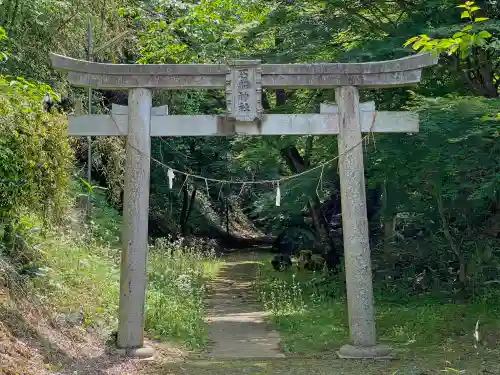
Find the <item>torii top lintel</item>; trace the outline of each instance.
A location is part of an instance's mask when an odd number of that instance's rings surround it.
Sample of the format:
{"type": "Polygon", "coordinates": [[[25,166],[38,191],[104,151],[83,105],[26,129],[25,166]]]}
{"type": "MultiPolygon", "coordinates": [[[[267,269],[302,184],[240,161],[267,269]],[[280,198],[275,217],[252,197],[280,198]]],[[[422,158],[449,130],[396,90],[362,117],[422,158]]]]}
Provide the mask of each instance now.
{"type": "Polygon", "coordinates": [[[97,63],[79,60],[51,53],[50,57],[54,69],[68,72],[69,82],[75,86],[108,89],[152,88],[175,89],[210,89],[228,87],[228,76],[240,69],[251,69],[252,77],[261,87],[276,88],[323,88],[343,86],[354,86],[366,88],[409,86],[420,82],[422,69],[437,64],[437,58],[430,54],[419,54],[394,60],[362,63],[326,63],[304,64],[260,64],[260,60],[238,60],[223,64],[119,64],[97,63]]]}

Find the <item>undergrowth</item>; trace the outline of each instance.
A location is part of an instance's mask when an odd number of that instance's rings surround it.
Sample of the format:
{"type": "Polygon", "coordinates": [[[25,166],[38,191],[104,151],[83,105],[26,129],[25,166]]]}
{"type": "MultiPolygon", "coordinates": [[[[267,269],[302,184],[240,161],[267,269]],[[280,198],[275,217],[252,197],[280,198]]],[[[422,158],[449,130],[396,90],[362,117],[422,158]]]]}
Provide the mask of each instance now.
{"type": "Polygon", "coordinates": [[[181,247],[180,241],[170,242],[164,239],[159,239],[156,243],[154,248],[150,253],[149,279],[150,281],[147,298],[146,329],[152,333],[154,338],[174,338],[181,341],[190,349],[197,349],[207,343],[207,334],[206,327],[203,321],[204,313],[204,306],[203,302],[205,290],[205,280],[213,277],[217,274],[220,263],[217,259],[214,252],[202,253],[197,248],[181,247]]]}
{"type": "MultiPolygon", "coordinates": [[[[256,279],[256,284],[262,304],[270,314],[270,318],[282,335],[284,349],[289,352],[306,353],[335,350],[349,341],[349,332],[344,275],[330,277],[320,273],[297,272],[294,266],[291,271],[280,273],[273,270],[268,260],[261,261],[256,279]]],[[[375,302],[377,333],[380,342],[388,344],[403,351],[416,349],[420,351],[447,350],[463,346],[471,349],[475,344],[489,348],[496,347],[500,332],[500,305],[496,304],[497,298],[491,300],[479,299],[475,302],[452,302],[433,295],[422,295],[408,296],[403,300],[397,300],[387,293],[388,288],[375,282],[375,302]],[[474,337],[475,327],[479,320],[479,343],[474,337]]]]}
{"type": "MultiPolygon", "coordinates": [[[[64,228],[58,227],[49,228],[33,214],[20,215],[19,222],[24,224],[16,235],[23,240],[23,251],[37,261],[14,270],[15,282],[23,292],[23,297],[31,295],[37,302],[52,312],[59,324],[84,327],[105,337],[117,328],[120,275],[120,236],[121,218],[117,211],[109,206],[102,192],[94,192],[92,196],[92,220],[88,226],[82,212],[75,209],[66,218],[64,228]],[[92,237],[88,236],[91,229],[92,237]]],[[[204,286],[206,279],[214,277],[218,270],[219,262],[213,253],[201,253],[198,249],[181,247],[178,243],[162,239],[149,249],[149,278],[146,315],[146,329],[152,336],[177,342],[190,349],[201,347],[207,341],[203,318],[204,286]]],[[[75,183],[73,189],[76,196],[83,194],[82,186],[75,183]]],[[[2,261],[6,264],[13,260],[4,256],[2,261]]],[[[13,272],[8,277],[13,280],[13,272]]]]}

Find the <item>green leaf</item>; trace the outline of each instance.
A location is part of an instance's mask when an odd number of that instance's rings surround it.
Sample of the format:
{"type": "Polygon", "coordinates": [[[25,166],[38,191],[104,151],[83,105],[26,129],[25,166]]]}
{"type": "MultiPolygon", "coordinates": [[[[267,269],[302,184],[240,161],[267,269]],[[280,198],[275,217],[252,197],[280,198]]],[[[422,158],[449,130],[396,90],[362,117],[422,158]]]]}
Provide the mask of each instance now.
{"type": "Polygon", "coordinates": [[[487,20],[490,18],[484,17],[479,17],[475,19],[475,22],[482,22],[487,20]]]}
{"type": "Polygon", "coordinates": [[[472,25],[468,25],[466,26],[461,30],[464,31],[468,31],[472,29],[473,27],[472,25]]]}
{"type": "Polygon", "coordinates": [[[467,45],[461,45],[460,54],[461,54],[461,58],[464,59],[469,55],[470,51],[470,47],[467,45]]]}
{"type": "Polygon", "coordinates": [[[486,40],[478,36],[476,36],[475,43],[476,46],[479,46],[484,47],[486,44],[486,40]]]}
{"type": "Polygon", "coordinates": [[[500,41],[498,40],[496,40],[492,42],[488,45],[488,49],[489,48],[497,50],[500,50],[500,41]]]}
{"type": "Polygon", "coordinates": [[[485,39],[488,38],[492,37],[492,34],[485,30],[478,32],[478,36],[485,39]]]}
{"type": "Polygon", "coordinates": [[[464,11],[461,14],[461,19],[468,18],[470,18],[470,14],[468,10],[464,11]]]}
{"type": "Polygon", "coordinates": [[[454,45],[448,49],[448,55],[451,55],[455,53],[455,51],[456,53],[459,47],[459,44],[456,44],[454,45]]]}
{"type": "Polygon", "coordinates": [[[81,177],[80,178],[81,182],[90,190],[92,190],[92,186],[88,183],[88,181],[81,177]]]}
{"type": "Polygon", "coordinates": [[[411,44],[415,42],[420,39],[420,36],[415,36],[411,38],[406,41],[403,46],[406,47],[411,44]]]}
{"type": "Polygon", "coordinates": [[[425,42],[421,39],[419,40],[413,44],[412,48],[415,50],[417,50],[421,48],[421,47],[425,45],[425,42]]]}

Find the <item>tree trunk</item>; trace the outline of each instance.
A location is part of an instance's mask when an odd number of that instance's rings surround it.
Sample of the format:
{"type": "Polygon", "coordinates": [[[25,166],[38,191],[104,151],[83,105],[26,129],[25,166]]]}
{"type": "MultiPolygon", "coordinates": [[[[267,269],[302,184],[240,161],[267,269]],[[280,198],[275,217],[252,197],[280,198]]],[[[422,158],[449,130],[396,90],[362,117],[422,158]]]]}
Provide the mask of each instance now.
{"type": "Polygon", "coordinates": [[[466,59],[466,69],[461,70],[469,87],[478,94],[487,98],[495,98],[499,97],[498,88],[498,83],[495,83],[495,69],[488,51],[480,49],[466,59]]]}
{"type": "Polygon", "coordinates": [[[183,188],[182,186],[183,199],[182,206],[179,221],[179,225],[180,231],[182,236],[185,236],[186,232],[185,224],[186,220],[188,207],[189,203],[189,195],[186,184],[186,176],[183,176],[182,179],[183,188]]]}
{"type": "Polygon", "coordinates": [[[316,232],[318,233],[319,241],[324,247],[324,252],[327,253],[332,250],[332,242],[328,234],[327,228],[321,211],[321,207],[317,204],[316,199],[309,197],[309,204],[308,204],[310,212],[316,232]]]}
{"type": "MultiPolygon", "coordinates": [[[[327,226],[321,211],[321,205],[317,196],[318,195],[308,195],[308,205],[315,229],[319,241],[324,247],[324,252],[326,254],[332,251],[333,247],[332,241],[328,235],[327,226]]],[[[304,159],[300,154],[295,146],[290,146],[281,150],[281,154],[287,164],[294,173],[299,173],[310,168],[310,158],[312,151],[314,137],[308,137],[306,145],[306,149],[304,159]]],[[[286,105],[287,95],[284,89],[277,89],[275,93],[276,107],[286,105]]],[[[275,47],[278,49],[283,42],[283,38],[279,36],[275,36],[275,47]]]]}
{"type": "Polygon", "coordinates": [[[436,197],[438,209],[442,224],[443,233],[450,246],[450,247],[456,256],[459,263],[459,280],[463,287],[466,283],[466,272],[467,266],[465,258],[461,252],[454,239],[450,232],[448,219],[447,219],[442,198],[441,194],[438,192],[436,192],[436,197]]]}
{"type": "MultiPolygon", "coordinates": [[[[315,230],[317,234],[318,240],[324,247],[325,253],[330,252],[333,248],[331,240],[328,234],[326,221],[322,215],[320,203],[317,195],[308,194],[308,206],[315,230]]],[[[294,173],[300,173],[308,169],[308,165],[295,146],[289,146],[281,149],[281,154],[287,164],[294,173]]],[[[306,155],[310,154],[310,150],[306,150],[306,155]]]]}
{"type": "Polygon", "coordinates": [[[396,225],[396,220],[397,218],[395,214],[385,216],[383,221],[384,233],[384,243],[383,241],[384,249],[384,258],[387,262],[391,262],[394,258],[394,247],[396,239],[396,233],[395,229],[396,225]]]}
{"type": "Polygon", "coordinates": [[[189,234],[189,226],[188,224],[190,215],[191,215],[193,208],[197,192],[197,188],[195,187],[194,187],[189,200],[189,206],[186,215],[184,225],[185,230],[186,234],[189,234]]]}
{"type": "Polygon", "coordinates": [[[226,231],[228,236],[230,235],[229,224],[229,200],[227,196],[226,195],[225,201],[225,205],[226,223],[226,231]]]}
{"type": "Polygon", "coordinates": [[[287,96],[285,90],[283,89],[277,89],[276,92],[276,107],[285,105],[287,96]]]}
{"type": "Polygon", "coordinates": [[[394,237],[395,233],[396,215],[389,211],[389,201],[388,192],[387,181],[384,181],[383,189],[383,215],[384,237],[384,257],[387,262],[393,259],[394,247],[394,243],[395,239],[394,237]]]}
{"type": "Polygon", "coordinates": [[[194,187],[190,197],[189,193],[188,188],[186,181],[187,176],[183,176],[183,180],[182,182],[183,186],[182,190],[183,194],[183,202],[179,222],[180,230],[183,237],[187,236],[189,233],[189,228],[188,223],[189,217],[192,211],[198,188],[194,187]]]}

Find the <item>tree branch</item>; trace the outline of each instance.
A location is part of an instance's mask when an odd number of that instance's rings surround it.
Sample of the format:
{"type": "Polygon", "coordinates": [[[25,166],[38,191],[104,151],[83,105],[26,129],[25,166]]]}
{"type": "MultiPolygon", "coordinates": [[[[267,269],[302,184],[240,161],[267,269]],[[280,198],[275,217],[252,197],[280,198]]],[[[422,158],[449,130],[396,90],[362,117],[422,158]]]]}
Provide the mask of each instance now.
{"type": "Polygon", "coordinates": [[[441,194],[438,192],[436,192],[436,198],[438,209],[439,214],[442,222],[443,233],[451,248],[460,264],[459,279],[462,284],[464,284],[466,280],[466,269],[465,260],[463,256],[455,242],[449,228],[449,224],[448,220],[446,216],[441,194]]]}
{"type": "Polygon", "coordinates": [[[343,9],[351,15],[356,17],[360,19],[368,24],[373,28],[384,33],[385,33],[389,34],[387,30],[386,30],[380,25],[371,20],[365,16],[361,14],[355,9],[347,7],[343,9]]]}
{"type": "Polygon", "coordinates": [[[311,158],[313,146],[314,136],[310,135],[311,136],[307,136],[306,143],[305,151],[304,156],[304,162],[307,167],[310,167],[311,162],[311,158]]]}
{"type": "MultiPolygon", "coordinates": [[[[384,18],[394,27],[392,28],[397,28],[397,25],[375,4],[372,4],[372,7],[384,18]]],[[[372,14],[375,16],[373,13],[372,14]]]]}

